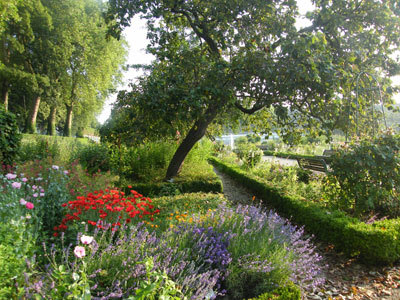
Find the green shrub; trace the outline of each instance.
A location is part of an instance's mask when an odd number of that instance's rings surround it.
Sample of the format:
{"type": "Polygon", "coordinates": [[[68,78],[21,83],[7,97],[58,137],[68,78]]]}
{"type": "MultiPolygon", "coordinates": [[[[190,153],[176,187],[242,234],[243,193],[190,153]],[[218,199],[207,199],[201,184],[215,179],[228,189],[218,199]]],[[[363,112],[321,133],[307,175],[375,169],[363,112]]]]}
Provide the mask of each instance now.
{"type": "Polygon", "coordinates": [[[263,151],[259,149],[256,145],[247,143],[242,143],[244,144],[239,144],[234,151],[240,160],[242,160],[245,165],[249,168],[252,168],[258,164],[261,160],[263,155],[263,151]]]}
{"type": "Polygon", "coordinates": [[[310,181],[312,174],[313,174],[311,170],[307,170],[300,168],[296,168],[297,178],[298,181],[301,182],[308,184],[310,181]]]}
{"type": "Polygon", "coordinates": [[[385,216],[397,217],[400,216],[400,192],[397,190],[400,185],[400,135],[395,135],[390,132],[388,132],[376,138],[364,138],[353,142],[348,146],[338,149],[332,157],[332,161],[330,165],[332,171],[328,173],[326,191],[329,196],[332,205],[349,213],[357,215],[368,214],[372,212],[377,212],[385,216]]]}
{"type": "Polygon", "coordinates": [[[15,115],[10,112],[6,111],[2,105],[0,105],[0,161],[2,165],[11,165],[15,162],[16,158],[20,145],[21,135],[20,135],[16,121],[15,115]]]}
{"type": "Polygon", "coordinates": [[[111,146],[112,155],[113,169],[119,171],[119,175],[127,179],[144,182],[162,181],[169,163],[176,149],[176,145],[165,142],[150,142],[140,146],[127,148],[123,145],[120,149],[115,149],[116,147],[111,146]]]}
{"type": "Polygon", "coordinates": [[[214,158],[210,158],[213,164],[252,191],[258,198],[268,200],[268,205],[274,207],[281,215],[291,219],[298,224],[304,225],[308,232],[315,234],[321,240],[335,245],[337,251],[342,251],[350,257],[359,256],[364,263],[370,265],[394,263],[400,259],[400,219],[395,219],[376,222],[370,225],[359,221],[358,219],[347,216],[342,212],[333,210],[329,211],[318,204],[303,200],[302,197],[285,195],[279,190],[253,175],[248,174],[236,166],[228,165],[214,158]]]}
{"type": "Polygon", "coordinates": [[[65,164],[70,163],[75,158],[77,154],[85,145],[89,144],[89,140],[69,137],[52,136],[48,136],[33,134],[23,134],[20,150],[18,154],[20,164],[21,163],[37,160],[41,160],[51,158],[55,162],[65,164]]]}
{"type": "Polygon", "coordinates": [[[89,174],[93,174],[99,171],[104,172],[110,171],[111,167],[110,157],[108,148],[106,145],[102,144],[91,143],[80,150],[76,155],[76,157],[79,161],[83,168],[87,170],[89,174]]]}
{"type": "Polygon", "coordinates": [[[16,218],[3,223],[4,217],[0,223],[0,299],[22,299],[24,282],[24,272],[27,272],[26,259],[31,259],[34,251],[35,238],[29,225],[29,218],[16,218]]]}
{"type": "Polygon", "coordinates": [[[265,293],[255,298],[247,299],[250,300],[300,300],[301,298],[301,293],[300,289],[296,285],[291,282],[288,283],[288,284],[282,287],[279,287],[270,292],[265,293]]]}
{"type": "Polygon", "coordinates": [[[235,147],[239,146],[239,145],[248,143],[247,137],[243,136],[239,137],[234,140],[235,147]]]}

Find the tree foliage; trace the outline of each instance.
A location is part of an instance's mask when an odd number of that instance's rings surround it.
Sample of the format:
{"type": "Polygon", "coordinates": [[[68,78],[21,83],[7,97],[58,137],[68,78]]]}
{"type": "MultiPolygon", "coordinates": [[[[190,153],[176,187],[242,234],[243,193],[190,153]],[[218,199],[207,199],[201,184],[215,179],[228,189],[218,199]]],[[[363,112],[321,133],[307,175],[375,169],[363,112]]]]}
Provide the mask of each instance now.
{"type": "Polygon", "coordinates": [[[43,132],[48,119],[49,132],[54,133],[56,127],[60,132],[64,126],[66,136],[70,135],[72,128],[76,130],[89,126],[100,111],[106,98],[115,88],[121,77],[121,67],[125,60],[126,54],[125,41],[106,37],[107,28],[103,16],[105,4],[97,0],[69,0],[61,1],[39,0],[27,0],[25,1],[13,1],[7,6],[6,17],[0,19],[5,25],[4,31],[0,32],[1,49],[0,64],[0,88],[2,92],[2,100],[5,104],[12,103],[9,108],[27,119],[27,128],[34,132],[36,126],[35,122],[38,117],[43,132]],[[72,112],[76,115],[76,125],[72,127],[72,112]]]}
{"type": "MultiPolygon", "coordinates": [[[[267,131],[272,128],[277,129],[284,136],[299,135],[306,130],[314,134],[328,134],[342,123],[341,118],[347,100],[354,95],[354,80],[359,72],[370,72],[376,75],[386,98],[391,99],[390,77],[399,72],[399,65],[391,55],[399,48],[400,22],[399,4],[395,1],[314,1],[316,9],[307,15],[313,25],[300,29],[294,26],[299,15],[296,1],[227,0],[200,1],[162,0],[144,1],[110,0],[108,16],[111,32],[118,35],[124,26],[128,26],[131,17],[140,13],[148,20],[148,51],[156,56],[154,63],[147,68],[147,72],[130,91],[121,93],[115,115],[130,116],[132,130],[146,136],[170,135],[178,130],[186,135],[171,162],[166,178],[175,176],[184,158],[195,142],[204,135],[209,125],[221,124],[223,120],[236,122],[241,113],[252,116],[248,121],[256,121],[253,130],[267,131]]],[[[360,110],[378,99],[364,97],[358,100],[360,110]]]]}

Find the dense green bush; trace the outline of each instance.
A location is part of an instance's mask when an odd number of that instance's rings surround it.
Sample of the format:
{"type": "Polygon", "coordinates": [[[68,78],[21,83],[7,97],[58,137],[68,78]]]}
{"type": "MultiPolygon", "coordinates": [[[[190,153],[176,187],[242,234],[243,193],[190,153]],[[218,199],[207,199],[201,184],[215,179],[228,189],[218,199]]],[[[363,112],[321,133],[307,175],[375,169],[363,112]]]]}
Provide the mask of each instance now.
{"type": "Polygon", "coordinates": [[[285,286],[276,288],[276,289],[271,292],[268,292],[261,295],[255,298],[249,299],[250,300],[300,300],[301,298],[301,292],[298,286],[297,286],[291,282],[290,282],[285,286]]]}
{"type": "Polygon", "coordinates": [[[81,149],[76,153],[76,157],[84,169],[88,170],[88,173],[93,174],[99,171],[106,172],[111,170],[111,160],[108,147],[104,144],[91,143],[81,149]]]}
{"type": "Polygon", "coordinates": [[[334,244],[338,251],[342,251],[349,256],[359,256],[362,261],[369,265],[380,264],[390,264],[400,259],[400,219],[387,220],[375,222],[372,224],[366,224],[355,218],[352,218],[339,211],[330,211],[318,204],[306,201],[302,197],[285,195],[279,190],[254,175],[250,175],[236,166],[226,164],[214,158],[211,158],[212,163],[239,182],[251,190],[257,197],[268,201],[268,205],[273,207],[282,215],[292,220],[298,224],[304,225],[309,232],[315,234],[320,240],[334,244]]]}
{"type": "Polygon", "coordinates": [[[400,185],[400,135],[394,135],[391,131],[374,138],[365,137],[337,150],[333,156],[330,166],[332,171],[328,173],[325,188],[326,192],[329,196],[332,205],[349,213],[356,215],[370,214],[372,212],[385,216],[397,217],[400,216],[400,193],[398,188],[400,185]]]}
{"type": "Polygon", "coordinates": [[[2,165],[12,165],[16,158],[19,149],[21,137],[18,128],[16,121],[15,115],[5,110],[3,106],[0,103],[0,161],[2,165]]]}
{"type": "Polygon", "coordinates": [[[26,232],[27,223],[29,220],[20,219],[18,220],[10,220],[6,223],[0,222],[0,299],[22,299],[23,294],[24,278],[23,274],[27,271],[26,261],[24,260],[31,258],[33,251],[35,241],[33,237],[28,236],[31,232],[26,232]]]}
{"type": "Polygon", "coordinates": [[[242,160],[245,165],[249,168],[252,168],[258,164],[261,160],[263,155],[263,151],[256,146],[256,145],[248,143],[238,144],[234,151],[240,160],[242,160]]]}
{"type": "Polygon", "coordinates": [[[89,140],[85,139],[68,137],[52,136],[48,136],[33,134],[23,134],[20,150],[18,154],[19,162],[25,162],[50,158],[55,162],[65,164],[70,163],[85,146],[89,144],[89,140]]]}

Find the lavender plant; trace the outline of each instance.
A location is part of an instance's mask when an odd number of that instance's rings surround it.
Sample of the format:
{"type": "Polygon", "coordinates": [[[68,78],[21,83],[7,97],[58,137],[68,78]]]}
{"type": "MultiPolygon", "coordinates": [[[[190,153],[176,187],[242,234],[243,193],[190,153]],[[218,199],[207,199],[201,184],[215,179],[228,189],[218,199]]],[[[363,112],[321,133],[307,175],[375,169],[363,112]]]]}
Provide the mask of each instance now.
{"type": "Polygon", "coordinates": [[[272,211],[263,211],[260,207],[239,205],[236,209],[221,205],[221,207],[211,213],[205,219],[198,216],[198,220],[204,226],[212,226],[216,232],[230,234],[231,238],[227,249],[231,255],[232,261],[229,265],[227,272],[226,284],[230,299],[241,299],[256,296],[292,281],[304,290],[311,290],[319,286],[323,281],[322,272],[321,257],[314,251],[314,247],[311,243],[310,238],[304,239],[304,229],[295,227],[272,211]]]}
{"type": "Polygon", "coordinates": [[[190,249],[180,247],[179,243],[171,243],[175,235],[174,231],[169,231],[157,238],[155,232],[149,233],[142,224],[129,228],[124,228],[110,237],[104,231],[95,233],[90,247],[85,247],[87,251],[80,252],[82,260],[77,260],[75,251],[83,234],[78,234],[77,245],[74,249],[75,258],[71,253],[72,245],[62,249],[62,258],[58,259],[57,249],[50,251],[50,258],[52,264],[45,274],[38,290],[36,282],[27,289],[27,294],[51,295],[57,289],[64,292],[64,297],[68,296],[71,291],[65,290],[64,274],[80,274],[78,278],[87,278],[90,283],[90,292],[93,299],[127,299],[143,293],[143,283],[155,278],[160,275],[165,276],[168,280],[159,281],[156,290],[161,291],[170,289],[172,285],[166,285],[173,281],[179,289],[175,292],[189,299],[213,299],[216,295],[214,288],[222,274],[218,269],[204,268],[191,259],[190,249]],[[53,276],[59,273],[60,267],[64,270],[62,276],[53,276]],[[152,264],[152,270],[148,270],[148,264],[152,264]]]}

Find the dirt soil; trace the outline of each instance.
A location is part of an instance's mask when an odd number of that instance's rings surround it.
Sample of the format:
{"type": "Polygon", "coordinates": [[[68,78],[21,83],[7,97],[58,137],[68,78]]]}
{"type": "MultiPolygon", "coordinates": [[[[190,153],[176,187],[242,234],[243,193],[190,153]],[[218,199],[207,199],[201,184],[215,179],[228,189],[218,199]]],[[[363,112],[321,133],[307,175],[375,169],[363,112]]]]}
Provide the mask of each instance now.
{"type": "MultiPolygon", "coordinates": [[[[326,282],[321,289],[313,292],[306,292],[303,296],[303,300],[326,300],[347,300],[351,299],[356,300],[400,300],[400,263],[393,266],[379,267],[368,267],[358,262],[354,259],[349,259],[341,254],[336,252],[333,246],[315,241],[316,250],[324,259],[324,261],[328,266],[325,271],[326,282]]],[[[217,175],[221,178],[225,197],[233,203],[239,204],[249,204],[253,203],[253,196],[249,191],[226,175],[214,168],[217,175]]],[[[261,199],[266,207],[268,207],[268,199],[261,199]]],[[[258,203],[260,199],[254,199],[258,203]]]]}

